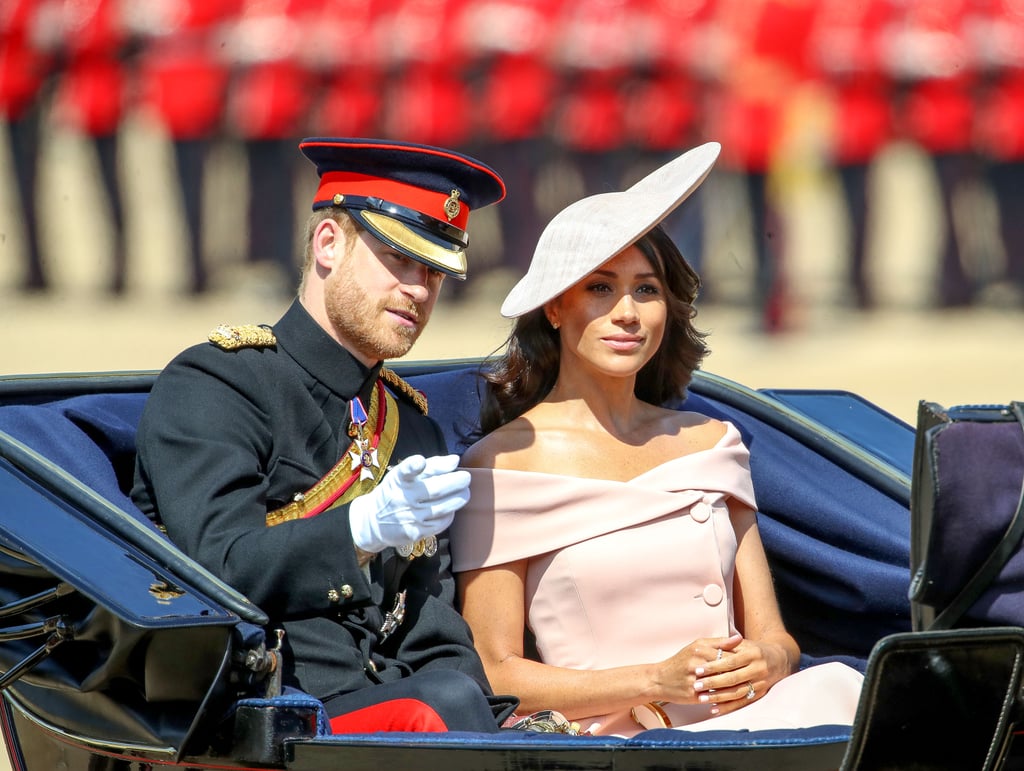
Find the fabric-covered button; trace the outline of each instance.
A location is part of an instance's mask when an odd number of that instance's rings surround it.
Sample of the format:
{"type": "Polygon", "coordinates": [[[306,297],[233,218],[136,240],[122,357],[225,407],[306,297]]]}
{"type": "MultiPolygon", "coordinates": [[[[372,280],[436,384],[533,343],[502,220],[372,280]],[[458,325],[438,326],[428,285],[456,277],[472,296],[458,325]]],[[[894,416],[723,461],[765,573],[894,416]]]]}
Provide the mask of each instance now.
{"type": "Polygon", "coordinates": [[[710,518],[712,511],[711,505],[703,501],[700,501],[691,506],[690,515],[693,520],[699,523],[704,523],[710,518]]]}
{"type": "Polygon", "coordinates": [[[710,584],[705,587],[702,593],[705,602],[710,606],[716,606],[721,603],[724,598],[724,591],[718,584],[710,584]]]}

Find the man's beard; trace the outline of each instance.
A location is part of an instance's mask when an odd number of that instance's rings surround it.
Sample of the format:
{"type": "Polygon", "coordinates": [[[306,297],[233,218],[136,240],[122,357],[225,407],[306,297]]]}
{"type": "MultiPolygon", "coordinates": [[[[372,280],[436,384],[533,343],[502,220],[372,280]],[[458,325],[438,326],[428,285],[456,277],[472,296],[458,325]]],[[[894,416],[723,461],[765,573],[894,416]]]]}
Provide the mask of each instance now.
{"type": "Polygon", "coordinates": [[[326,311],[328,318],[341,340],[368,359],[384,360],[404,356],[412,347],[420,335],[429,317],[429,311],[407,299],[373,301],[355,281],[346,277],[326,287],[326,311]],[[407,312],[418,320],[417,326],[413,328],[398,326],[388,318],[387,308],[407,312]]]}

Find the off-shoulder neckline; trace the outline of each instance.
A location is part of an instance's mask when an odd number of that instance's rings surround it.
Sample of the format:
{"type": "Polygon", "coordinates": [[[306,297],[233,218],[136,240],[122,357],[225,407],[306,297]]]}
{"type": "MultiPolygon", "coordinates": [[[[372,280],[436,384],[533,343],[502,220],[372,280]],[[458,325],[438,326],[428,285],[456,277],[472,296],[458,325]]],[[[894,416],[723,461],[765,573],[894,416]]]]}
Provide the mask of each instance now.
{"type": "Polygon", "coordinates": [[[735,426],[729,421],[722,421],[726,428],[722,436],[716,441],[714,445],[670,458],[628,479],[623,480],[609,479],[605,477],[584,477],[576,475],[559,473],[555,471],[544,471],[513,469],[502,469],[490,467],[463,467],[472,472],[498,474],[512,476],[516,475],[575,480],[600,483],[619,484],[630,484],[661,471],[667,466],[688,461],[711,452],[720,451],[729,439],[734,443],[740,438],[739,433],[735,426]]]}

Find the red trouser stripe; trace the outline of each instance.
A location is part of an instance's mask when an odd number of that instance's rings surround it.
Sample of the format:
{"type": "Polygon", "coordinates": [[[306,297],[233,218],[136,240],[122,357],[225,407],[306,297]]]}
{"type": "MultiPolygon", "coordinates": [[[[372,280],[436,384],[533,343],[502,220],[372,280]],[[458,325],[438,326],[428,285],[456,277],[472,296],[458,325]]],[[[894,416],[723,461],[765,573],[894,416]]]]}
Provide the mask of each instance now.
{"type": "Polygon", "coordinates": [[[331,718],[329,721],[333,734],[385,732],[393,731],[412,732],[447,732],[447,726],[438,714],[426,703],[413,699],[394,699],[331,718]]]}

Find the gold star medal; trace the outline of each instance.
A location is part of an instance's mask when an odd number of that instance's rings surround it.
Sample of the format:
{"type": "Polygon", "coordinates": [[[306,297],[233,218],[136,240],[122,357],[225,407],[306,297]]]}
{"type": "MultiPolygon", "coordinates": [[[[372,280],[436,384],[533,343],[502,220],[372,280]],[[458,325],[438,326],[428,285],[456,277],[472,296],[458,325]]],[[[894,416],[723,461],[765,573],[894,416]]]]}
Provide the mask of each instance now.
{"type": "Polygon", "coordinates": [[[365,433],[365,427],[368,419],[365,409],[359,398],[355,397],[350,403],[351,425],[355,427],[356,435],[354,439],[354,448],[349,453],[352,462],[351,469],[354,471],[359,468],[360,476],[360,481],[374,478],[374,469],[379,467],[377,448],[371,448],[365,433]]]}

